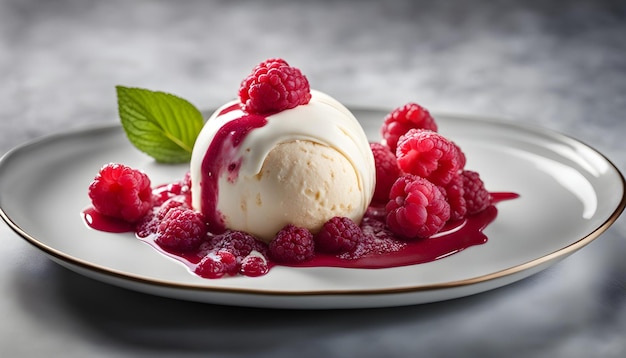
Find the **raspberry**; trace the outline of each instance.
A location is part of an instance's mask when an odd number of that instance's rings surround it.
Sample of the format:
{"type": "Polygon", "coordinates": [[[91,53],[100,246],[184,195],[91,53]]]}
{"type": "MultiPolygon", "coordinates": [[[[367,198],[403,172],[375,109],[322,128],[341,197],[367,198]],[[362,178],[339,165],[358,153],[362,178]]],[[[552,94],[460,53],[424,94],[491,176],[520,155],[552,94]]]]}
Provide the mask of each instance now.
{"type": "Polygon", "coordinates": [[[155,220],[162,221],[166,215],[171,209],[176,208],[187,209],[191,209],[185,201],[183,197],[177,196],[178,197],[173,197],[164,202],[158,209],[155,215],[155,220]]]}
{"type": "Polygon", "coordinates": [[[213,250],[217,251],[222,250],[230,252],[236,257],[239,262],[253,251],[257,251],[263,254],[267,254],[267,245],[264,243],[258,240],[253,236],[243,231],[227,231],[218,235],[217,235],[210,239],[210,245],[213,250]]]}
{"type": "Polygon", "coordinates": [[[161,185],[153,190],[153,199],[154,205],[158,206],[162,205],[166,201],[177,196],[190,196],[190,189],[191,185],[190,176],[190,172],[187,173],[182,180],[165,185],[161,185]]]}
{"type": "Polygon", "coordinates": [[[239,96],[244,110],[250,113],[264,113],[277,112],[308,103],[311,97],[310,88],[308,80],[297,68],[289,66],[286,61],[279,59],[269,59],[256,66],[248,77],[243,80],[239,89],[239,96]]]}
{"type": "Polygon", "coordinates": [[[144,238],[156,233],[159,225],[169,210],[176,207],[183,209],[191,209],[184,196],[179,195],[169,199],[159,206],[154,206],[151,211],[136,223],[135,228],[135,232],[138,237],[144,238]]]}
{"type": "Polygon", "coordinates": [[[183,209],[179,207],[170,209],[159,224],[155,241],[163,247],[181,252],[185,252],[193,250],[199,247],[204,240],[207,233],[207,227],[202,219],[200,214],[190,209],[183,209]]]}
{"type": "Polygon", "coordinates": [[[459,171],[463,170],[466,164],[466,155],[456,143],[452,142],[456,148],[457,149],[458,157],[458,163],[459,171]]]}
{"type": "Polygon", "coordinates": [[[140,171],[121,164],[110,163],[102,167],[97,175],[89,186],[89,196],[95,209],[102,214],[118,218],[131,223],[136,222],[149,212],[152,207],[152,192],[150,180],[146,174],[140,171]]]}
{"type": "Polygon", "coordinates": [[[227,274],[233,275],[237,273],[237,264],[235,256],[231,253],[226,251],[220,251],[215,254],[213,253],[204,256],[198,264],[194,272],[200,276],[206,278],[219,278],[227,274]]]}
{"type": "Polygon", "coordinates": [[[446,186],[441,188],[444,195],[447,201],[450,206],[450,220],[452,221],[459,220],[465,217],[467,212],[467,208],[466,201],[464,195],[464,191],[463,180],[461,175],[455,175],[451,181],[446,186]]]}
{"type": "Polygon", "coordinates": [[[400,170],[394,153],[386,146],[380,143],[370,143],[370,147],[373,153],[375,161],[376,183],[375,191],[373,197],[373,202],[386,202],[388,199],[389,191],[391,187],[400,174],[400,170]]]}
{"type": "Polygon", "coordinates": [[[461,174],[463,182],[464,194],[464,198],[466,202],[467,210],[467,215],[475,214],[487,208],[492,202],[491,194],[486,189],[484,183],[481,179],[479,174],[476,172],[468,170],[464,170],[461,174]]]}
{"type": "Polygon", "coordinates": [[[414,175],[406,174],[398,179],[394,184],[390,192],[390,200],[386,206],[387,213],[386,223],[390,230],[400,237],[408,239],[417,238],[427,238],[440,231],[443,226],[450,219],[450,206],[446,201],[444,196],[437,186],[425,179],[414,175]]]}
{"type": "Polygon", "coordinates": [[[461,164],[457,146],[452,142],[443,136],[435,132],[428,130],[411,129],[404,135],[400,137],[396,151],[396,155],[399,167],[403,172],[417,175],[425,178],[437,185],[446,186],[458,172],[461,164]]]}
{"type": "Polygon", "coordinates": [[[278,232],[275,238],[269,243],[269,253],[270,257],[277,262],[286,263],[297,263],[310,260],[314,254],[314,244],[313,235],[307,229],[288,224],[278,232]]]}
{"type": "Polygon", "coordinates": [[[363,240],[363,233],[360,227],[349,218],[345,217],[333,217],[324,224],[321,230],[315,238],[315,247],[320,251],[330,253],[342,253],[350,251],[355,248],[358,243],[363,240]]]}
{"type": "Polygon", "coordinates": [[[238,264],[236,256],[230,252],[223,250],[217,251],[217,255],[220,259],[224,266],[224,271],[229,274],[233,275],[237,273],[238,271],[238,264]]]}
{"type": "Polygon", "coordinates": [[[264,256],[252,253],[243,259],[241,264],[240,273],[245,276],[254,277],[261,276],[265,274],[269,271],[269,267],[266,260],[264,256]]]}
{"type": "Polygon", "coordinates": [[[225,266],[222,262],[219,256],[213,254],[209,254],[202,258],[196,267],[194,271],[199,276],[212,279],[221,278],[226,273],[225,266]]]}
{"type": "Polygon", "coordinates": [[[397,108],[392,111],[385,117],[381,130],[382,137],[385,144],[390,148],[392,152],[395,152],[397,143],[400,136],[404,135],[407,131],[413,128],[418,129],[425,129],[434,131],[438,130],[437,125],[434,119],[426,109],[415,103],[408,103],[403,106],[397,108]]]}

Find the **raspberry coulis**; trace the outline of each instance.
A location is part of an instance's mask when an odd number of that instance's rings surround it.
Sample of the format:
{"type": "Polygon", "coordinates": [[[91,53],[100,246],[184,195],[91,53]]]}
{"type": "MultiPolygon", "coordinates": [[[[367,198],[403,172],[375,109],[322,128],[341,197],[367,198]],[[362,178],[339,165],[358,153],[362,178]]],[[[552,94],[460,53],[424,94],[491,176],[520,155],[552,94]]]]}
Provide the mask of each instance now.
{"type": "MultiPolygon", "coordinates": [[[[247,114],[240,117],[236,120],[231,121],[222,126],[215,135],[204,157],[201,168],[202,177],[201,210],[210,227],[217,233],[225,231],[223,218],[217,209],[218,191],[218,181],[224,169],[229,170],[229,180],[235,180],[241,162],[241,158],[234,158],[232,154],[239,145],[251,130],[262,127],[267,123],[267,119],[265,115],[251,114],[247,114]]],[[[222,114],[239,109],[241,107],[237,104],[226,108],[219,114],[222,114]]]]}
{"type": "MultiPolygon", "coordinates": [[[[278,264],[274,262],[268,261],[268,267],[280,266],[301,267],[329,267],[370,269],[387,268],[427,263],[458,253],[470,247],[486,243],[489,239],[482,231],[496,218],[498,211],[495,204],[507,200],[511,200],[519,197],[517,193],[503,192],[491,193],[493,199],[492,204],[486,209],[477,214],[471,215],[461,220],[450,222],[437,234],[427,239],[411,240],[404,240],[393,237],[385,237],[379,240],[388,241],[381,243],[390,246],[402,243],[397,250],[393,250],[380,254],[353,255],[348,258],[338,255],[320,253],[316,252],[312,259],[303,263],[291,264],[278,264]]],[[[100,214],[91,208],[84,210],[82,214],[88,226],[94,229],[107,232],[117,233],[134,231],[133,225],[100,214]]],[[[161,253],[177,260],[186,265],[193,273],[205,254],[202,250],[183,253],[163,248],[155,241],[153,236],[140,239],[153,247],[161,253]]]]}
{"type": "MultiPolygon", "coordinates": [[[[383,241],[388,240],[391,244],[399,241],[405,244],[398,250],[380,254],[373,254],[346,259],[333,255],[317,253],[312,260],[291,266],[306,267],[319,267],[323,266],[349,268],[385,268],[427,263],[452,255],[470,247],[486,243],[488,239],[483,230],[496,218],[498,211],[494,204],[483,211],[460,220],[447,223],[440,232],[426,239],[404,240],[393,237],[383,238],[383,241]]],[[[494,203],[519,197],[514,193],[492,193],[494,203]]]]}
{"type": "Polygon", "coordinates": [[[81,215],[85,223],[90,227],[95,230],[113,233],[118,233],[133,232],[135,228],[134,224],[124,221],[124,220],[101,214],[94,207],[89,207],[81,212],[81,215]]]}

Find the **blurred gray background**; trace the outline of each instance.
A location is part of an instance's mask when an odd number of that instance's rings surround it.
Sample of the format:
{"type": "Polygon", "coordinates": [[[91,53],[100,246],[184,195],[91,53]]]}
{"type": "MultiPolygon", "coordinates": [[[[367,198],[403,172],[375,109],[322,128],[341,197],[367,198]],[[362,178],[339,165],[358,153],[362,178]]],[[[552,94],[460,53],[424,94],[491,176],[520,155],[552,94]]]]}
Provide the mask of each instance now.
{"type": "MultiPolygon", "coordinates": [[[[626,163],[626,1],[512,1],[408,1],[278,1],[156,1],[0,0],[0,154],[32,138],[73,128],[118,121],[114,86],[118,84],[167,91],[188,99],[199,108],[212,108],[235,96],[240,81],[255,64],[269,57],[282,57],[305,73],[313,87],[328,93],[349,105],[391,108],[415,100],[433,111],[495,116],[563,132],[595,147],[625,171],[626,163]]],[[[145,295],[94,282],[57,266],[2,225],[0,229],[0,357],[44,356],[87,357],[185,356],[336,357],[478,356],[487,357],[626,357],[626,224],[622,218],[597,241],[547,271],[509,287],[464,299],[412,307],[369,310],[309,312],[233,308],[196,304],[145,295]]]]}

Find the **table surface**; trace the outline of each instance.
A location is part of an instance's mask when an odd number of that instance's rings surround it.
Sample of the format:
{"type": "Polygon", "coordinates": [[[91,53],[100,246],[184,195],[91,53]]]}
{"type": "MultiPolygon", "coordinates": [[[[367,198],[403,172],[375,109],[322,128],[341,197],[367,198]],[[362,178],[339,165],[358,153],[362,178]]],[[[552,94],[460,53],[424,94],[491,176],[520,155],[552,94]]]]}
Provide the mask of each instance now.
{"type": "MultiPolygon", "coordinates": [[[[72,1],[0,0],[0,154],[35,137],[94,124],[118,122],[114,86],[118,84],[168,91],[185,98],[201,108],[213,108],[235,96],[238,83],[253,65],[269,57],[282,57],[303,70],[314,88],[327,92],[346,104],[390,108],[415,100],[433,111],[495,116],[518,122],[534,124],[575,137],[604,153],[622,172],[626,167],[626,2],[620,1],[403,1],[235,1],[72,1]]],[[[10,230],[7,225],[0,225],[0,357],[58,356],[71,357],[205,356],[312,357],[406,357],[414,353],[434,357],[480,356],[485,357],[624,357],[626,353],[626,222],[622,217],[596,241],[554,266],[520,282],[482,294],[444,302],[396,308],[317,311],[273,310],[216,306],[147,295],[95,281],[58,266],[10,230]]]]}

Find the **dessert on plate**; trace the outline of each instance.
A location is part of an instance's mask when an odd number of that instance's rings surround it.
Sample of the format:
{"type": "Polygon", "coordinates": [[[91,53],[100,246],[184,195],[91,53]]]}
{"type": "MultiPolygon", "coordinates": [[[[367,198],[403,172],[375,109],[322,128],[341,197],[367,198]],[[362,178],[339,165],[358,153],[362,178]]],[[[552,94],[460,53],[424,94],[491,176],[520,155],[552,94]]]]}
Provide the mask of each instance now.
{"type": "MultiPolygon", "coordinates": [[[[357,118],[345,106],[327,94],[311,89],[305,75],[282,59],[269,59],[257,65],[241,83],[238,98],[219,107],[196,132],[186,130],[185,119],[177,119],[171,133],[195,133],[186,137],[194,143],[188,158],[190,171],[179,182],[153,185],[147,173],[117,162],[104,165],[88,189],[93,206],[85,211],[92,227],[112,231],[129,231],[161,252],[186,264],[194,273],[207,278],[241,275],[262,276],[274,266],[380,268],[428,262],[487,241],[482,231],[496,216],[495,202],[516,196],[512,194],[488,192],[478,173],[465,168],[466,156],[458,145],[438,132],[436,121],[425,108],[413,102],[392,110],[382,121],[380,142],[369,142],[357,118]],[[116,230],[109,226],[92,224],[105,221],[118,225],[116,230]]],[[[122,106],[131,106],[133,115],[139,110],[128,101],[120,101],[120,114],[124,123],[122,106]]],[[[155,158],[161,162],[168,159],[161,150],[155,158]]],[[[143,138],[136,139],[129,133],[132,144],[143,142],[143,138]]],[[[138,90],[143,98],[151,96],[150,91],[138,90]]]]}

